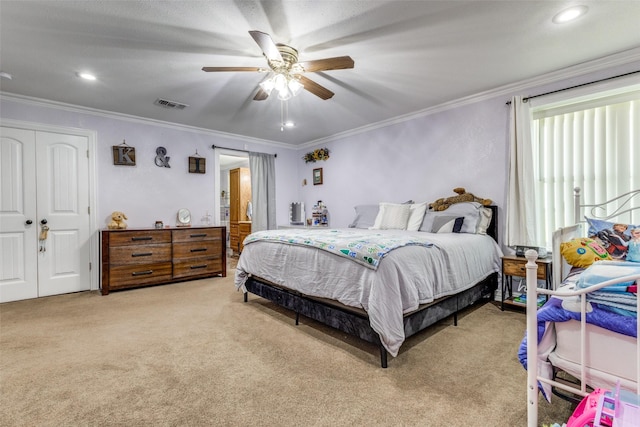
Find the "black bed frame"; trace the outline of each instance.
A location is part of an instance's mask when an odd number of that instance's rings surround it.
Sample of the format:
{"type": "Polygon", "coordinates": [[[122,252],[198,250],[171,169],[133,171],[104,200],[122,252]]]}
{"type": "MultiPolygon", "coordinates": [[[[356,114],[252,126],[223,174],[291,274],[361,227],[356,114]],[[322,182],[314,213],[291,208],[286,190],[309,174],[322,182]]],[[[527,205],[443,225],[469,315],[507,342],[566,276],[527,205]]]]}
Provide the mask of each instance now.
{"type": "MultiPolygon", "coordinates": [[[[292,290],[280,287],[258,277],[250,276],[245,283],[247,291],[273,302],[296,313],[296,325],[298,325],[300,314],[351,335],[356,336],[379,347],[382,368],[387,368],[387,352],[381,342],[379,335],[371,328],[368,316],[363,310],[345,306],[337,302],[308,296],[292,290]]],[[[498,273],[493,273],[473,287],[455,295],[441,298],[429,304],[425,304],[413,312],[404,315],[404,323],[405,339],[453,314],[454,318],[454,325],[457,325],[457,312],[483,299],[492,299],[498,284],[498,273]]],[[[498,214],[496,206],[490,206],[493,212],[492,218],[487,233],[497,241],[497,218],[498,214]]],[[[248,302],[248,294],[244,293],[244,301],[248,302]]]]}

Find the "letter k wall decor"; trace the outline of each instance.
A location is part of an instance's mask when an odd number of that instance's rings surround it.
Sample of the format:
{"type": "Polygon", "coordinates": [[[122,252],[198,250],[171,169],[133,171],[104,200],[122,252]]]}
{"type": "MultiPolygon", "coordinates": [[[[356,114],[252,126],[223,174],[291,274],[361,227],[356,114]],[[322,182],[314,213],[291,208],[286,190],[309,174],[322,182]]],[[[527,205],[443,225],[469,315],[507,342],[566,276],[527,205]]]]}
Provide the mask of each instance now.
{"type": "Polygon", "coordinates": [[[124,139],[122,144],[116,146],[112,146],[113,152],[113,165],[136,166],[135,153],[135,148],[130,146],[126,144],[124,139]]]}

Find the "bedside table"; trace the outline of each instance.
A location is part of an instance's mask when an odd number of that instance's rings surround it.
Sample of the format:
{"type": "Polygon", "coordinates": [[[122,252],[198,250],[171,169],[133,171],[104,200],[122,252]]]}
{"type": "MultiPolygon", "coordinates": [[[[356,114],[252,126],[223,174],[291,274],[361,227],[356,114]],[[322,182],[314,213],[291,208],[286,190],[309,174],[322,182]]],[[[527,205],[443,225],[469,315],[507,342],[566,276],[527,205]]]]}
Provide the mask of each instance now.
{"type": "MultiPolygon", "coordinates": [[[[513,286],[513,277],[526,278],[526,268],[527,260],[525,257],[511,256],[502,256],[502,282],[501,305],[501,310],[504,311],[505,304],[521,307],[526,307],[526,304],[515,302],[513,299],[512,285],[513,286]],[[508,289],[509,298],[504,297],[508,289]]],[[[546,258],[540,258],[536,260],[537,267],[537,279],[545,282],[545,289],[551,289],[552,277],[552,259],[550,256],[546,258]]]]}

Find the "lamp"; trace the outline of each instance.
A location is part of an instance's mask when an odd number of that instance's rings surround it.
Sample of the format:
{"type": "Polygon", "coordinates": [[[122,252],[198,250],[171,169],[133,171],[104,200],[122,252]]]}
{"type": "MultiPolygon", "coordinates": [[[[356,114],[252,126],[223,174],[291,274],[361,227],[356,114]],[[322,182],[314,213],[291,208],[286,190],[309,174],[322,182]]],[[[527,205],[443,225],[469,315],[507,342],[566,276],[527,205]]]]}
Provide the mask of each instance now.
{"type": "Polygon", "coordinates": [[[275,72],[267,79],[260,83],[260,86],[269,96],[274,89],[278,92],[278,99],[285,101],[298,94],[303,87],[304,87],[295,76],[291,75],[288,71],[283,71],[279,72],[275,72]]]}

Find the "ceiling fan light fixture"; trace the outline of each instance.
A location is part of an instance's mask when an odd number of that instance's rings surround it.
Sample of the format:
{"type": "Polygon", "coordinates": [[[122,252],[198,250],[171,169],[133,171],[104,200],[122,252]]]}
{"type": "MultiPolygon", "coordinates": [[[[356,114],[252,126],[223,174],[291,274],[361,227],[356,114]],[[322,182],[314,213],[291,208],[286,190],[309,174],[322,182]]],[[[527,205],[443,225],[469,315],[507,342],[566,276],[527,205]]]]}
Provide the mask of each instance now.
{"type": "Polygon", "coordinates": [[[304,86],[295,78],[290,77],[288,84],[288,88],[291,92],[293,96],[296,96],[304,86]]]}
{"type": "Polygon", "coordinates": [[[259,84],[262,90],[268,94],[269,95],[270,95],[275,86],[275,84],[273,76],[272,76],[259,84]]]}

